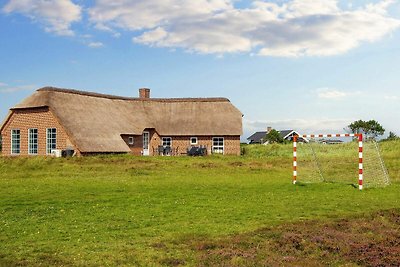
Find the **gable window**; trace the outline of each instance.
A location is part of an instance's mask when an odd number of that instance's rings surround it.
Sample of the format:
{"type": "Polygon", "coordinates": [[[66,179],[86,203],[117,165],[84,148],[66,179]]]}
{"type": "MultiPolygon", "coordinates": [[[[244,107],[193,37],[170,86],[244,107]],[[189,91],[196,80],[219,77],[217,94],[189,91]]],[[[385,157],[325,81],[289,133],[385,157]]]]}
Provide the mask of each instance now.
{"type": "Polygon", "coordinates": [[[52,150],[57,148],[57,129],[55,128],[49,128],[47,129],[46,138],[46,152],[47,154],[51,154],[52,150]]]}
{"type": "Polygon", "coordinates": [[[128,144],[130,145],[134,145],[134,138],[133,137],[129,137],[128,140],[128,144]]]}
{"type": "Polygon", "coordinates": [[[196,137],[191,137],[190,140],[190,144],[193,145],[197,145],[198,143],[198,138],[196,137]]]}
{"type": "Polygon", "coordinates": [[[212,153],[219,154],[223,154],[224,152],[224,138],[222,137],[213,137],[212,141],[213,139],[212,153]]]}
{"type": "Polygon", "coordinates": [[[171,146],[172,142],[172,138],[170,137],[162,137],[162,146],[171,146]]]}
{"type": "Polygon", "coordinates": [[[20,154],[20,130],[18,129],[13,129],[11,132],[11,154],[20,154]]]}
{"type": "Polygon", "coordinates": [[[33,155],[38,154],[38,129],[29,129],[28,132],[28,154],[29,154],[33,155]]]}

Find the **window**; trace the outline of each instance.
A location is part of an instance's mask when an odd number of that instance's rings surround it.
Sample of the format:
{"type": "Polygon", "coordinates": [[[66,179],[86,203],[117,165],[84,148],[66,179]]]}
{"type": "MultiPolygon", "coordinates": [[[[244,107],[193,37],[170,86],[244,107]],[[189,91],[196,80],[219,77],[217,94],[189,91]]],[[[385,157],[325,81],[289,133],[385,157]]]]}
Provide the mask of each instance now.
{"type": "Polygon", "coordinates": [[[128,143],[129,145],[133,145],[134,143],[134,138],[133,137],[129,137],[128,139],[128,143]]]}
{"type": "Polygon", "coordinates": [[[38,129],[29,129],[28,132],[28,154],[38,154],[38,129]]]}
{"type": "Polygon", "coordinates": [[[218,154],[223,154],[224,152],[224,138],[222,137],[213,137],[213,141],[212,152],[218,154]]]}
{"type": "Polygon", "coordinates": [[[11,154],[20,154],[20,130],[18,129],[13,129],[11,132],[11,154]]]}
{"type": "Polygon", "coordinates": [[[198,144],[198,140],[197,137],[191,137],[190,140],[190,144],[193,145],[197,145],[198,144]]]}
{"type": "Polygon", "coordinates": [[[172,138],[170,137],[162,137],[162,146],[171,146],[172,142],[172,138]]]}
{"type": "Polygon", "coordinates": [[[47,129],[46,148],[46,152],[47,154],[51,154],[52,150],[57,148],[57,129],[55,128],[49,128],[47,129]]]}

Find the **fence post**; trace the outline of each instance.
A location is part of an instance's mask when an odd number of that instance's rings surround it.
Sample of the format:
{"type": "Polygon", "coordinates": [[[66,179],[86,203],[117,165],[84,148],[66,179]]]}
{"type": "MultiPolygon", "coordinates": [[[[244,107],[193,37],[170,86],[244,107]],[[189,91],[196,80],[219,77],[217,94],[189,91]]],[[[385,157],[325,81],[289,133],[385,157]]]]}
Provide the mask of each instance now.
{"type": "Polygon", "coordinates": [[[363,188],[363,136],[362,134],[358,134],[359,152],[359,178],[358,182],[359,186],[359,190],[362,190],[363,188]]]}

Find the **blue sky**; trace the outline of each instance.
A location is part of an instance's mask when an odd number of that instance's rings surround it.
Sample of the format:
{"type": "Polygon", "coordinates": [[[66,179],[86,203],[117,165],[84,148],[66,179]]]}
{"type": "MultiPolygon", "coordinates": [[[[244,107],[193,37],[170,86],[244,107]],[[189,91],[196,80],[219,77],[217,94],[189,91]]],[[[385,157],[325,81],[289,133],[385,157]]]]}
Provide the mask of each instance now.
{"type": "Polygon", "coordinates": [[[0,1],[0,117],[4,118],[10,108],[37,89],[46,85],[127,96],[137,96],[138,87],[149,87],[153,97],[202,97],[221,96],[228,97],[243,113],[244,139],[253,132],[270,126],[280,129],[294,128],[303,133],[330,133],[343,132],[343,127],[358,119],[376,119],[388,130],[400,134],[400,67],[400,1],[346,1],[322,0],[252,1],[208,0],[189,1],[179,0],[114,1],[34,0],[0,1]]]}

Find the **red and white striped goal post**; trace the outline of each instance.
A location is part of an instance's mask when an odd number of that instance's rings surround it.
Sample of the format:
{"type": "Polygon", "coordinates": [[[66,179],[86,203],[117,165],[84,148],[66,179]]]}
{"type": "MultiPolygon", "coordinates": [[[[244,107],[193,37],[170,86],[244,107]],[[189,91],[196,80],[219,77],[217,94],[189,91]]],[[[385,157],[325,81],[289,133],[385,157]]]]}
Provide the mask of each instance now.
{"type": "Polygon", "coordinates": [[[358,180],[359,190],[363,190],[363,135],[361,134],[320,134],[316,135],[312,134],[310,135],[297,135],[293,136],[293,184],[296,184],[297,180],[297,141],[299,137],[306,138],[320,138],[341,137],[358,137],[359,149],[359,178],[358,180]]]}

